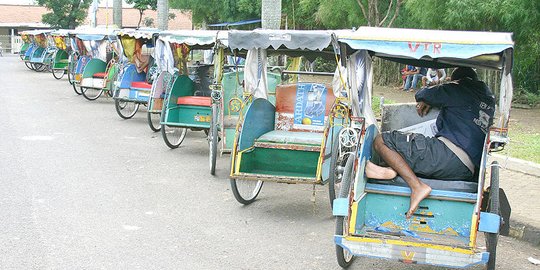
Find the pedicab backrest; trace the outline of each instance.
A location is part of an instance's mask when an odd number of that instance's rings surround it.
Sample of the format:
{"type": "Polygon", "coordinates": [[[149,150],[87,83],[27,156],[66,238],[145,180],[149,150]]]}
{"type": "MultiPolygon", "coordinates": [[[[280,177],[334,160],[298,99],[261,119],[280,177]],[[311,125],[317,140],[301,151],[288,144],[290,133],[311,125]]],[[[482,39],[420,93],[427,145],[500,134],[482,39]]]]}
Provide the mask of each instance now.
{"type": "Polygon", "coordinates": [[[322,84],[312,83],[297,83],[299,84],[278,85],[276,88],[276,103],[275,126],[275,130],[292,131],[300,131],[323,132],[327,117],[334,103],[335,97],[331,86],[322,84]]]}

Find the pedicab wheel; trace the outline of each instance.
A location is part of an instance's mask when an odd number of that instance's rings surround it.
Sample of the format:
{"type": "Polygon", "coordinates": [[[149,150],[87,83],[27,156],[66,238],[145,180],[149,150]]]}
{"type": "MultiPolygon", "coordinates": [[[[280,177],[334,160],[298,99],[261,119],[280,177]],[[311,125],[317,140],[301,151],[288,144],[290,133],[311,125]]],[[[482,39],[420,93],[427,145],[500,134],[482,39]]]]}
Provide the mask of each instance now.
{"type": "MultiPolygon", "coordinates": [[[[350,155],[348,158],[343,172],[343,176],[341,180],[340,190],[337,198],[344,198],[348,197],[351,188],[351,184],[353,176],[353,172],[355,157],[355,155],[350,155]]],[[[346,268],[350,266],[354,260],[354,256],[347,250],[336,244],[336,255],[338,263],[342,268],[346,268]]],[[[346,222],[346,218],[339,215],[336,219],[336,224],[335,235],[348,235],[348,225],[346,222]]]]}
{"type": "Polygon", "coordinates": [[[208,134],[209,142],[209,151],[210,149],[209,157],[210,173],[211,175],[215,175],[216,160],[217,156],[218,147],[218,123],[217,125],[218,115],[217,104],[212,104],[212,115],[210,129],[208,134]]]}
{"type": "Polygon", "coordinates": [[[80,90],[84,98],[91,101],[98,99],[102,94],[103,93],[103,89],[92,88],[84,87],[80,87],[80,90]]]}
{"type": "Polygon", "coordinates": [[[20,53],[19,52],[19,56],[21,60],[24,60],[25,55],[20,53]]]}
{"type": "Polygon", "coordinates": [[[147,118],[150,129],[155,132],[159,132],[161,130],[160,119],[160,113],[153,113],[149,111],[147,113],[147,118]]]}
{"type": "Polygon", "coordinates": [[[336,193],[340,191],[341,183],[343,175],[343,169],[347,160],[341,156],[340,156],[339,132],[333,132],[336,133],[334,140],[333,138],[330,166],[330,171],[328,183],[329,191],[330,206],[333,207],[333,202],[336,197],[336,193]]]}
{"type": "Polygon", "coordinates": [[[74,91],[77,95],[81,95],[82,93],[74,81],[72,84],[72,87],[74,91]]]}
{"type": "Polygon", "coordinates": [[[115,102],[115,107],[118,114],[121,118],[125,119],[129,119],[133,117],[136,113],[137,112],[139,107],[139,103],[132,102],[116,99],[115,102]]]}
{"type": "MultiPolygon", "coordinates": [[[[491,181],[489,189],[490,190],[488,200],[488,212],[493,214],[500,215],[499,210],[499,171],[498,162],[494,161],[491,165],[491,181]]],[[[498,241],[499,233],[485,233],[486,244],[487,250],[489,253],[489,258],[487,266],[487,270],[495,270],[496,254],[496,250],[498,241]]]]}
{"type": "Polygon", "coordinates": [[[51,72],[54,78],[58,80],[60,80],[65,74],[66,73],[64,69],[51,69],[51,72]]]}
{"type": "Polygon", "coordinates": [[[28,62],[24,61],[26,62],[24,62],[26,67],[31,70],[34,70],[34,68],[32,64],[28,62]]]}
{"type": "Polygon", "coordinates": [[[174,149],[178,148],[184,140],[187,133],[187,128],[177,127],[165,125],[161,124],[161,132],[163,139],[165,143],[169,148],[174,149]]]}
{"type": "Polygon", "coordinates": [[[41,72],[45,70],[46,69],[46,65],[39,63],[33,63],[34,70],[38,72],[41,72]]]}
{"type": "Polygon", "coordinates": [[[263,181],[257,180],[243,180],[231,179],[230,182],[233,193],[236,200],[242,204],[247,205],[251,204],[255,200],[263,186],[263,181]]]}

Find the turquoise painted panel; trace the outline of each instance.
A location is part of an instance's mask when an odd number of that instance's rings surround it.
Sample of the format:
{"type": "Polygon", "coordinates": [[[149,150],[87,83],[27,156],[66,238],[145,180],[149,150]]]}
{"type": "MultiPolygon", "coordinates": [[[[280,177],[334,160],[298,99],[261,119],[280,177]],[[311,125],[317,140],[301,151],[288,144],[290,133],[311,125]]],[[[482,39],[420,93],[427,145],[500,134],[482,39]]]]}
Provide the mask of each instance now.
{"type": "Polygon", "coordinates": [[[242,83],[244,76],[243,70],[238,72],[228,72],[223,75],[222,84],[223,89],[224,115],[238,115],[238,112],[229,112],[229,102],[232,98],[236,98],[243,99],[243,88],[242,83]]]}
{"type": "Polygon", "coordinates": [[[84,68],[82,75],[83,78],[92,78],[92,77],[95,73],[104,72],[105,72],[107,64],[103,61],[99,59],[94,58],[89,61],[84,68]]]}
{"type": "Polygon", "coordinates": [[[348,212],[349,200],[346,196],[345,198],[340,198],[334,199],[333,206],[333,215],[336,216],[342,216],[344,217],[348,216],[348,212]]]}
{"type": "Polygon", "coordinates": [[[267,99],[258,98],[253,101],[248,108],[244,116],[244,121],[242,125],[241,133],[239,139],[239,146],[238,150],[241,151],[250,147],[253,146],[255,140],[264,134],[270,131],[274,130],[275,118],[275,108],[267,99]]]}
{"type": "Polygon", "coordinates": [[[146,77],[146,73],[142,72],[138,73],[134,64],[130,64],[124,68],[120,77],[120,81],[119,88],[130,88],[132,82],[143,81],[145,81],[146,77]]]}
{"type": "MultiPolygon", "coordinates": [[[[394,230],[402,230],[453,235],[458,235],[466,237],[470,236],[471,224],[474,208],[474,204],[470,203],[453,201],[445,201],[430,199],[424,199],[421,203],[415,215],[408,221],[405,217],[405,213],[409,207],[410,198],[405,196],[368,193],[366,196],[365,225],[373,228],[381,226],[394,230]]],[[[358,215],[363,214],[359,211],[358,215]]]]}
{"type": "Polygon", "coordinates": [[[234,144],[234,141],[236,130],[235,128],[227,128],[225,129],[226,135],[226,149],[232,149],[234,144]]]}
{"type": "Polygon", "coordinates": [[[359,163],[355,180],[355,201],[357,201],[364,192],[365,186],[367,182],[367,178],[365,176],[365,166],[366,162],[370,160],[372,156],[372,149],[374,140],[378,132],[376,125],[372,124],[367,127],[364,135],[363,142],[359,150],[359,156],[358,154],[359,163]]]}
{"type": "Polygon", "coordinates": [[[267,73],[268,96],[268,98],[269,102],[275,106],[276,100],[276,95],[275,97],[276,89],[277,85],[281,84],[281,76],[280,74],[272,73],[267,73]]]}
{"type": "Polygon", "coordinates": [[[208,129],[210,126],[210,122],[204,121],[204,119],[210,120],[211,116],[211,107],[196,106],[192,106],[178,105],[177,106],[169,110],[167,116],[167,121],[164,123],[171,126],[185,127],[196,128],[203,128],[208,129]]]}

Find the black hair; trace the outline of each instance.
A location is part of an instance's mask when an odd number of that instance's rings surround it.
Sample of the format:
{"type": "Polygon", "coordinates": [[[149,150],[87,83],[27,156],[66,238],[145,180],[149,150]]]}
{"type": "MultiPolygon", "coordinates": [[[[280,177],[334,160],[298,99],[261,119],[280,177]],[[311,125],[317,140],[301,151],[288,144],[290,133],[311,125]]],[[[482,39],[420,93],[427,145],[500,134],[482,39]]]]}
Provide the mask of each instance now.
{"type": "Polygon", "coordinates": [[[476,72],[472,68],[468,67],[457,67],[453,72],[451,76],[451,80],[457,80],[462,79],[467,77],[475,81],[479,80],[478,79],[478,76],[476,72]]]}

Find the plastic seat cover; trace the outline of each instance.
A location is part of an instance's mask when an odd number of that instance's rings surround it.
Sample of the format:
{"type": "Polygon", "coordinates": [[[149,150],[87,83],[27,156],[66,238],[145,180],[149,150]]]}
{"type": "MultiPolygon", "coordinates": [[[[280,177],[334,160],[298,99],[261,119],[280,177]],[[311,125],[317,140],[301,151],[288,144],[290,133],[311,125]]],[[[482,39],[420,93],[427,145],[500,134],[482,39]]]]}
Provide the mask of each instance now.
{"type": "Polygon", "coordinates": [[[201,106],[211,107],[211,99],[210,97],[198,96],[184,96],[178,98],[177,103],[179,105],[201,106]]]}

